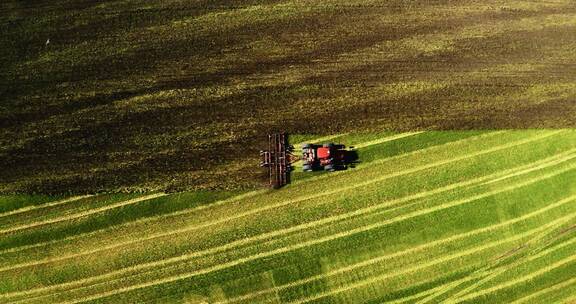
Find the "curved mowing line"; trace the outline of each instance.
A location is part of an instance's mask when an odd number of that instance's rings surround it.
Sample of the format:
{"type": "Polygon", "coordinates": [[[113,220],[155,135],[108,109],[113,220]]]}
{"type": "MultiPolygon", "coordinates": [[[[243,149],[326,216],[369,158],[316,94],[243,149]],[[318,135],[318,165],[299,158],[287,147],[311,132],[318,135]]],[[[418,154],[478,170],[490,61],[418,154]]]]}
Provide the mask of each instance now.
{"type": "Polygon", "coordinates": [[[542,295],[547,294],[551,292],[556,291],[563,288],[571,286],[571,285],[576,286],[576,277],[574,278],[554,285],[540,290],[537,292],[528,295],[514,301],[509,304],[519,304],[527,302],[542,295]]]}
{"type": "Polygon", "coordinates": [[[10,216],[16,214],[24,213],[29,211],[41,209],[60,205],[80,200],[86,198],[92,197],[94,195],[81,195],[83,196],[79,196],[71,197],[61,200],[49,202],[39,205],[34,206],[30,206],[6,212],[0,214],[0,218],[3,217],[10,216]]]}
{"type": "MultiPolygon", "coordinates": [[[[572,169],[572,168],[562,170],[536,178],[511,186],[496,190],[480,195],[443,204],[430,208],[413,212],[382,222],[361,227],[312,240],[311,240],[242,258],[232,261],[192,272],[155,281],[156,283],[150,286],[179,280],[205,274],[235,266],[258,259],[271,256],[326,242],[382,227],[411,218],[449,208],[467,203],[499,193],[516,189],[563,173],[572,169]]],[[[44,291],[76,286],[104,279],[108,279],[117,275],[152,267],[161,266],[186,259],[181,256],[133,266],[104,274],[75,281],[17,292],[9,293],[0,296],[5,298],[32,294],[44,291]]],[[[137,287],[133,289],[138,289],[142,287],[137,287]]]]}
{"type": "Polygon", "coordinates": [[[527,219],[537,216],[550,210],[559,207],[576,200],[576,195],[574,195],[524,215],[520,217],[497,224],[467,232],[463,233],[440,240],[425,244],[392,254],[373,258],[344,267],[322,274],[283,285],[260,291],[252,294],[248,294],[222,302],[225,303],[234,302],[246,300],[268,293],[281,291],[288,288],[291,288],[336,275],[354,270],[358,268],[364,267],[380,263],[386,260],[428,249],[455,241],[465,239],[483,233],[518,223],[527,219]]]}
{"type": "MultiPolygon", "coordinates": [[[[210,204],[204,206],[200,206],[189,209],[174,212],[166,214],[149,217],[114,226],[113,228],[125,227],[146,222],[168,217],[183,215],[205,209],[215,207],[239,200],[251,197],[268,192],[268,190],[256,190],[210,204]]],[[[45,246],[56,243],[94,235],[100,232],[104,232],[111,228],[104,228],[92,232],[79,234],[56,240],[1,250],[0,254],[10,253],[38,247],[45,246]]],[[[436,149],[443,146],[467,141],[484,137],[487,137],[503,133],[506,131],[497,131],[449,142],[402,154],[379,161],[381,163],[387,161],[425,152],[432,149],[436,149]]],[[[323,175],[315,177],[309,178],[305,182],[327,178],[329,176],[323,175]]],[[[342,171],[331,173],[332,176],[345,173],[342,171]]],[[[291,184],[299,184],[303,181],[297,181],[291,184]]]]}
{"type": "Polygon", "coordinates": [[[83,217],[91,215],[132,204],[138,203],[139,202],[156,198],[168,195],[164,193],[157,193],[140,197],[99,208],[89,210],[82,212],[77,213],[48,220],[22,225],[0,230],[0,234],[5,234],[17,231],[40,226],[66,221],[83,217]]]}
{"type": "MultiPolygon", "coordinates": [[[[537,271],[530,274],[502,284],[486,289],[473,293],[467,295],[456,300],[456,303],[458,303],[469,300],[492,293],[499,290],[513,286],[520,283],[534,279],[534,278],[551,271],[573,262],[576,261],[576,254],[567,258],[565,258],[551,265],[544,267],[537,271]]],[[[571,243],[576,242],[576,238],[570,242],[571,243]]]]}
{"type": "MultiPolygon", "coordinates": [[[[474,280],[483,276],[485,277],[467,287],[452,295],[443,301],[446,303],[454,303],[454,300],[466,294],[496,277],[508,270],[546,255],[552,252],[572,244],[576,242],[576,238],[567,242],[561,243],[532,255],[519,259],[512,263],[499,266],[493,269],[489,269],[492,265],[488,265],[469,276],[474,280]]],[[[547,236],[547,232],[533,237],[524,245],[530,245],[530,243],[535,243],[541,240],[547,236]]],[[[451,291],[448,288],[445,292],[451,291]]]]}
{"type": "MultiPolygon", "coordinates": [[[[390,200],[375,205],[338,215],[328,217],[318,220],[309,222],[288,228],[277,230],[247,238],[230,242],[225,245],[212,248],[187,255],[189,258],[202,256],[232,249],[232,248],[252,243],[257,241],[269,239],[303,230],[307,230],[330,223],[347,219],[360,215],[369,214],[384,208],[451,190],[475,184],[503,174],[514,172],[514,176],[531,172],[537,170],[547,168],[572,159],[576,158],[576,148],[539,161],[503,171],[462,182],[451,184],[447,186],[428,191],[421,192],[416,194],[397,199],[390,200]]],[[[0,268],[0,272],[61,261],[110,250],[145,240],[135,240],[126,242],[118,243],[94,249],[57,257],[12,265],[6,267],[0,268]]],[[[510,174],[504,176],[510,176],[510,174]]]]}
{"type": "Polygon", "coordinates": [[[437,292],[441,291],[444,288],[448,285],[452,285],[458,283],[458,284],[466,282],[472,279],[468,277],[464,277],[455,281],[452,281],[441,285],[431,289],[426,290],[408,297],[401,298],[393,301],[388,302],[388,301],[385,303],[392,304],[397,304],[427,296],[429,296],[428,297],[417,302],[418,303],[423,301],[429,297],[431,296],[435,296],[437,292]]]}
{"type": "Polygon", "coordinates": [[[475,278],[476,277],[472,277],[468,276],[459,280],[453,281],[448,284],[443,285],[438,287],[433,293],[426,297],[414,303],[415,304],[419,304],[428,303],[432,301],[434,299],[446,293],[447,292],[463,283],[467,282],[475,278]]]}
{"type": "MultiPolygon", "coordinates": [[[[537,233],[560,226],[575,217],[575,215],[569,215],[540,227],[532,229],[517,235],[471,248],[467,250],[440,257],[428,262],[405,269],[359,281],[355,283],[312,296],[296,301],[289,303],[304,303],[322,298],[362,287],[394,277],[413,272],[418,270],[447,262],[453,259],[476,253],[493,247],[523,239],[537,233]]],[[[571,258],[576,259],[576,257],[571,258]]]]}
{"type": "MultiPolygon", "coordinates": [[[[352,285],[327,292],[302,300],[290,303],[303,303],[325,297],[332,294],[337,293],[371,284],[385,279],[416,271],[420,269],[436,265],[460,257],[472,254],[503,244],[519,240],[549,228],[557,226],[575,217],[575,215],[569,215],[540,227],[530,230],[518,235],[479,246],[447,256],[441,257],[429,262],[412,267],[359,282],[352,285]]],[[[196,276],[188,273],[179,275],[121,288],[75,300],[65,303],[79,303],[98,299],[111,296],[117,294],[130,291],[172,282],[196,276]]]]}

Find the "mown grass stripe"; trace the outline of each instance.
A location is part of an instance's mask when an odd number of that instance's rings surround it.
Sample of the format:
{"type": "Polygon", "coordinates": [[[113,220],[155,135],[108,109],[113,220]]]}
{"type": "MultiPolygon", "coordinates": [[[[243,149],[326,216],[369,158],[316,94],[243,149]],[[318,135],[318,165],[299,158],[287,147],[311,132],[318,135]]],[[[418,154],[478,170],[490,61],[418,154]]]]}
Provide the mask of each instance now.
{"type": "Polygon", "coordinates": [[[28,224],[16,226],[0,230],[0,234],[4,234],[11,233],[22,230],[61,222],[75,219],[88,216],[106,211],[108,210],[117,208],[147,200],[148,200],[168,195],[164,193],[157,193],[153,194],[144,196],[113,204],[103,207],[80,212],[65,216],[43,221],[40,221],[28,224]]]}
{"type": "Polygon", "coordinates": [[[560,207],[576,200],[576,195],[574,195],[524,215],[520,217],[497,224],[467,232],[429,243],[412,248],[389,255],[377,257],[351,265],[344,267],[319,275],[266,290],[261,291],[251,294],[244,295],[237,298],[227,300],[222,303],[236,302],[250,299],[259,295],[274,292],[278,292],[288,288],[296,287],[307,283],[354,270],[358,268],[369,266],[391,259],[446,244],[455,241],[464,239],[486,232],[494,230],[521,222],[530,218],[535,217],[552,209],[560,207]]]}
{"type": "Polygon", "coordinates": [[[370,146],[384,143],[392,141],[399,139],[401,139],[412,136],[424,133],[424,131],[421,131],[417,132],[411,132],[403,133],[396,135],[379,139],[374,140],[359,144],[353,146],[357,149],[364,148],[370,146]]]}
{"type": "MultiPolygon", "coordinates": [[[[257,254],[189,273],[172,277],[157,282],[169,282],[205,274],[239,265],[255,260],[299,249],[368,231],[408,219],[430,213],[460,205],[467,203],[496,194],[520,188],[525,186],[563,173],[573,169],[576,165],[566,169],[564,169],[520,183],[469,198],[458,200],[443,204],[430,208],[413,212],[385,221],[334,234],[320,238],[280,248],[266,252],[262,252],[257,254]]],[[[100,280],[108,280],[116,276],[135,271],[140,271],[146,268],[151,268],[185,260],[187,255],[171,258],[124,268],[119,270],[96,276],[70,282],[23,291],[8,293],[0,296],[5,297],[14,297],[75,286],[79,286],[100,280]]]]}
{"type": "MultiPolygon", "coordinates": [[[[378,281],[416,271],[420,269],[436,265],[460,257],[472,254],[507,243],[519,240],[550,228],[557,227],[573,219],[576,215],[569,215],[542,226],[508,238],[485,244],[460,252],[436,259],[432,261],[392,273],[366,280],[341,288],[333,290],[311,297],[301,300],[289,303],[303,303],[323,298],[327,296],[368,285],[378,281]]],[[[172,282],[189,278],[200,274],[196,274],[187,273],[179,275],[121,288],[71,301],[64,303],[80,303],[108,297],[117,294],[130,291],[172,282]]],[[[201,272],[205,273],[216,271],[211,269],[206,269],[201,272]]]]}
{"type": "MultiPolygon", "coordinates": [[[[546,168],[576,158],[576,149],[572,149],[545,159],[513,168],[502,172],[498,172],[470,180],[452,184],[432,190],[422,192],[397,199],[387,201],[379,204],[338,215],[329,217],[295,226],[289,228],[276,230],[253,237],[243,239],[227,243],[226,245],[196,252],[188,257],[196,257],[215,253],[227,250],[254,242],[273,238],[303,230],[307,230],[334,222],[348,219],[357,216],[371,213],[383,208],[422,198],[455,189],[472,185],[505,174],[507,177],[510,172],[525,174],[537,170],[546,168]]],[[[0,272],[66,260],[110,250],[129,245],[143,240],[127,241],[73,254],[60,256],[37,261],[30,262],[11,265],[0,269],[0,272]]],[[[514,174],[515,177],[520,174],[514,174]]]]}
{"type": "Polygon", "coordinates": [[[512,302],[509,303],[511,304],[520,304],[528,302],[534,299],[566,287],[572,286],[576,286],[576,276],[575,278],[559,283],[543,289],[518,299],[512,302]]]}
{"type": "MultiPolygon", "coordinates": [[[[520,283],[528,281],[532,279],[555,269],[566,265],[576,261],[576,255],[574,255],[556,262],[528,275],[500,284],[496,286],[463,296],[455,300],[455,303],[458,303],[474,299],[484,295],[490,294],[496,291],[513,286],[520,283]]],[[[575,243],[576,239],[566,243],[575,243]]]]}
{"type": "Polygon", "coordinates": [[[38,205],[25,207],[10,211],[6,212],[0,214],[0,217],[5,217],[23,213],[35,210],[43,209],[45,208],[57,206],[76,201],[91,197],[93,197],[93,195],[84,195],[80,196],[76,196],[56,201],[49,202],[38,205]]]}

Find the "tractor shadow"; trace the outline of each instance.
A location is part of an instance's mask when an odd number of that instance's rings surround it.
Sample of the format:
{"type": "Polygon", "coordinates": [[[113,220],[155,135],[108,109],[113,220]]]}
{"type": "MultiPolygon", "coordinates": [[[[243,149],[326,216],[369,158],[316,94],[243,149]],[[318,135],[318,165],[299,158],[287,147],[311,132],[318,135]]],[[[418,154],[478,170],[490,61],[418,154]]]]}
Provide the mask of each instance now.
{"type": "Polygon", "coordinates": [[[334,167],[335,171],[340,171],[347,170],[350,168],[355,168],[358,163],[360,163],[358,152],[353,148],[355,147],[351,147],[350,146],[348,150],[346,150],[344,145],[339,145],[342,147],[341,150],[343,154],[343,158],[341,160],[337,160],[334,167]]]}

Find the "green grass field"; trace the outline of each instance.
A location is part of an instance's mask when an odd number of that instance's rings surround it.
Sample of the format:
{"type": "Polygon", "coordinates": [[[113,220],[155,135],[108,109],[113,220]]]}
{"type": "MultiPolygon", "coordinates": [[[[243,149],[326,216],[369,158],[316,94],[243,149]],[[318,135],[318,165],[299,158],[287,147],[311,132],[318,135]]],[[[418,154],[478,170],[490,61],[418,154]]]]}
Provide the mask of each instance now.
{"type": "Polygon", "coordinates": [[[258,151],[268,132],[281,129],[293,134],[331,134],[348,132],[474,129],[576,128],[576,6],[573,0],[536,1],[516,0],[411,0],[319,0],[166,0],[162,1],[126,0],[89,1],[85,0],[3,0],[0,4],[0,158],[0,193],[71,193],[170,191],[211,189],[232,190],[258,189],[263,181],[256,167],[258,151]]]}
{"type": "MultiPolygon", "coordinates": [[[[526,131],[463,131],[344,134],[332,140],[357,146],[361,161],[357,168],[330,174],[294,173],[294,183],[278,191],[264,190],[242,192],[202,191],[171,194],[158,193],[59,197],[15,195],[0,197],[0,303],[159,303],[172,302],[195,303],[497,303],[570,303],[576,296],[576,132],[571,130],[530,130],[526,131]]],[[[312,135],[293,136],[294,141],[315,141],[312,135]]]]}

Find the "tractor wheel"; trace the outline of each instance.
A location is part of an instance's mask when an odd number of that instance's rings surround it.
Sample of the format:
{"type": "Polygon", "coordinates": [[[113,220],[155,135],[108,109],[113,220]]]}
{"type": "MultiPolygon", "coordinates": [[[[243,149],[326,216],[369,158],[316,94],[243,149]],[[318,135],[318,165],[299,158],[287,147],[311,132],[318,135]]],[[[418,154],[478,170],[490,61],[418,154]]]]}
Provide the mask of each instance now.
{"type": "Polygon", "coordinates": [[[333,165],[331,164],[324,166],[324,170],[327,171],[331,172],[335,171],[335,169],[333,165]]]}
{"type": "Polygon", "coordinates": [[[312,168],[313,167],[307,164],[306,164],[304,165],[303,166],[303,171],[305,172],[309,172],[313,171],[312,168]]]}
{"type": "Polygon", "coordinates": [[[333,148],[334,146],[334,144],[332,143],[326,143],[328,144],[323,144],[323,147],[326,148],[333,148]]]}

